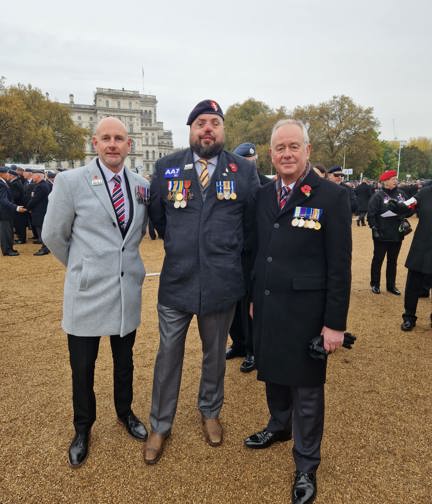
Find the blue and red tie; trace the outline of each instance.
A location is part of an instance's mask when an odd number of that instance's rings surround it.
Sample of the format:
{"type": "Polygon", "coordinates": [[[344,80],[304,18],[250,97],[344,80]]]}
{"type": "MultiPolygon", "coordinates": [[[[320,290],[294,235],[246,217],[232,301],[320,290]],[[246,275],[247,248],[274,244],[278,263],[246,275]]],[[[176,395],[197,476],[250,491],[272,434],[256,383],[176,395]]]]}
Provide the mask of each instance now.
{"type": "Polygon", "coordinates": [[[112,194],[112,200],[113,204],[117,217],[119,224],[123,230],[125,226],[125,202],[123,192],[121,186],[121,176],[117,175],[113,177],[114,182],[115,182],[112,194]]]}
{"type": "Polygon", "coordinates": [[[289,194],[291,189],[290,188],[286,186],[282,186],[280,194],[279,205],[280,209],[282,210],[286,204],[288,199],[289,194]]]}

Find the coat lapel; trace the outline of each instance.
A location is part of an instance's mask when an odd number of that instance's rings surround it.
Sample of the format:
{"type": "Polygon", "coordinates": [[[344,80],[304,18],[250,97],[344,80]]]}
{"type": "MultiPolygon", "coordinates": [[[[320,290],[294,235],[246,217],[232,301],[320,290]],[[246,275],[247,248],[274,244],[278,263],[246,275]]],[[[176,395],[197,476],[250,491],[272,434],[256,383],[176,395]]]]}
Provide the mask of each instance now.
{"type": "Polygon", "coordinates": [[[97,165],[95,158],[89,166],[88,174],[87,179],[90,187],[93,192],[109,215],[111,219],[115,222],[117,222],[117,218],[115,213],[105,180],[101,171],[97,165]]]}
{"type": "Polygon", "coordinates": [[[303,186],[308,185],[312,188],[310,192],[312,194],[314,189],[318,186],[319,176],[314,173],[312,169],[302,182],[302,183],[295,187],[291,196],[288,200],[284,208],[280,211],[280,215],[284,215],[286,213],[291,211],[294,207],[301,206],[308,206],[307,202],[310,197],[305,194],[301,189],[303,186]]]}

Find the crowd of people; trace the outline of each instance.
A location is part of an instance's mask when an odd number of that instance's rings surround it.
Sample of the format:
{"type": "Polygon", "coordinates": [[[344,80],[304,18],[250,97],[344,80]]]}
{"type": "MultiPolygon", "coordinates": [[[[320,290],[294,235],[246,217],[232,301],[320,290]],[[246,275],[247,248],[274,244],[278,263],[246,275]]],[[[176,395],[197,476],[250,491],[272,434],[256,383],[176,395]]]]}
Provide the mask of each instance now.
{"type": "Polygon", "coordinates": [[[258,173],[255,144],[243,143],[232,152],[225,151],[224,114],[218,102],[203,99],[188,115],[190,147],[158,160],[150,183],[123,166],[132,144],[123,122],[111,116],[100,120],[92,140],[97,156],[90,164],[58,174],[53,185],[53,176],[16,167],[0,169],[0,235],[3,256],[19,255],[13,245],[25,243],[29,227],[42,248],[34,255],[53,254],[66,268],[62,327],[67,335],[72,378],[74,436],[68,450],[70,467],[79,468],[89,456],[90,434],[96,419],[96,399],[93,386],[100,336],[110,336],[114,373],[114,404],[119,422],[135,440],[144,441],[143,461],[150,466],[160,462],[168,437],[172,435],[181,381],[186,336],[193,316],[197,319],[203,354],[197,402],[204,438],[211,447],[221,446],[224,433],[220,415],[224,400],[224,378],[227,358],[243,357],[241,372],[257,371],[257,378],[264,382],[269,415],[266,426],[243,440],[248,449],[266,449],[276,442],[293,441],[293,456],[296,469],[290,495],[293,504],[306,504],[315,500],[324,426],[324,389],[328,355],[344,345],[351,282],[351,227],[354,213],[358,226],[370,226],[375,247],[371,267],[371,293],[380,294],[381,266],[387,254],[386,287],[391,294],[400,295],[396,282],[397,259],[402,240],[409,231],[408,217],[418,211],[419,221],[407,262],[408,272],[402,330],[412,330],[415,325],[417,300],[425,289],[429,293],[432,266],[430,230],[432,209],[431,187],[399,189],[395,171],[385,170],[378,181],[345,182],[342,167],[312,166],[309,160],[311,151],[308,133],[302,122],[288,118],[275,123],[270,138],[270,156],[277,175],[273,180],[258,173]],[[150,220],[159,237],[164,240],[165,256],[160,278],[157,309],[159,319],[160,341],[155,364],[149,423],[150,433],[133,411],[133,349],[141,315],[142,286],[146,272],[138,249],[150,220]],[[227,346],[228,334],[233,344],[227,346]]]}

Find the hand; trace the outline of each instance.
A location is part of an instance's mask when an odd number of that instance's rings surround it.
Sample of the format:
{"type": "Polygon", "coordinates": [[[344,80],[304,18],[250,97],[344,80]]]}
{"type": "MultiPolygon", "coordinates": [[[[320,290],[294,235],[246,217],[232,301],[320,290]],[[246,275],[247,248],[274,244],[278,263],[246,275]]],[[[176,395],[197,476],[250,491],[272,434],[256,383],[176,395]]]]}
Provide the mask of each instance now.
{"type": "Polygon", "coordinates": [[[253,318],[253,304],[251,301],[249,308],[249,314],[252,320],[253,318]]]}
{"type": "Polygon", "coordinates": [[[342,346],[344,339],[344,332],[331,329],[323,325],[322,332],[324,344],[324,348],[328,353],[334,352],[338,348],[342,346]]]}
{"type": "Polygon", "coordinates": [[[21,206],[17,206],[17,210],[19,213],[23,213],[27,212],[27,209],[25,207],[21,206]]]}
{"type": "Polygon", "coordinates": [[[372,227],[372,233],[373,239],[380,239],[381,236],[379,231],[377,227],[372,227]]]}

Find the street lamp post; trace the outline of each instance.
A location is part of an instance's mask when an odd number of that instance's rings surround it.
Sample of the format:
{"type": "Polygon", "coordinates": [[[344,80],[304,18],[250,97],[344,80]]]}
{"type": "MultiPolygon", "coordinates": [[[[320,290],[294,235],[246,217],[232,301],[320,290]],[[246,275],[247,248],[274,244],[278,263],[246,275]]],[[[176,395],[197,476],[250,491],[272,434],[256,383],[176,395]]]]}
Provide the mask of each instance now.
{"type": "Polygon", "coordinates": [[[403,140],[399,140],[398,160],[397,169],[397,177],[399,178],[400,165],[401,153],[401,148],[407,143],[403,140]]]}

